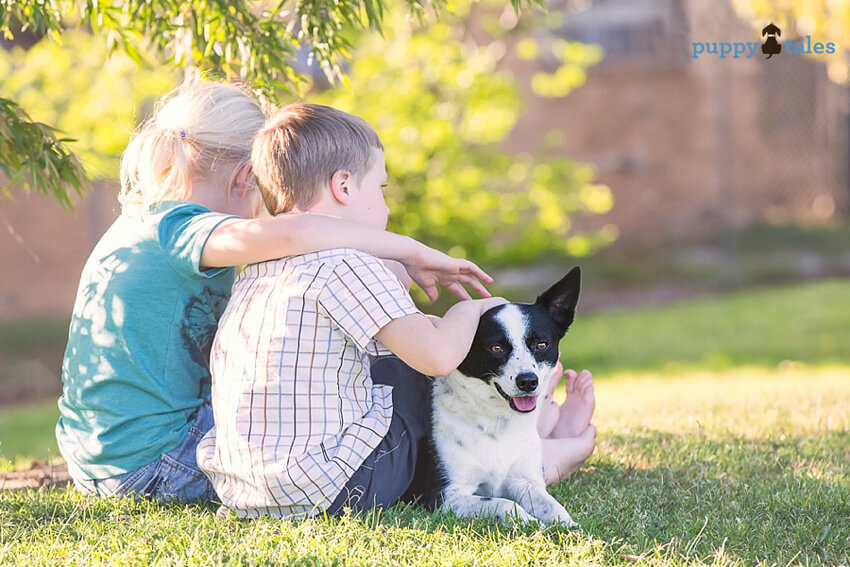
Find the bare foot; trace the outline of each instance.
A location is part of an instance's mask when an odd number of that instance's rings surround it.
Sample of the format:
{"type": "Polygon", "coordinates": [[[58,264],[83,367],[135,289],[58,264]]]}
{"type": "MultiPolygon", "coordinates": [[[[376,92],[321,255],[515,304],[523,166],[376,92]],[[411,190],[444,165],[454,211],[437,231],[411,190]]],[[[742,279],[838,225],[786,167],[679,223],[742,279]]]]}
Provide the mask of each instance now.
{"type": "Polygon", "coordinates": [[[537,430],[541,439],[550,437],[560,417],[560,407],[553,397],[554,390],[564,371],[563,366],[558,362],[550,378],[546,394],[541,398],[539,406],[537,424],[537,430]]]}
{"type": "Polygon", "coordinates": [[[593,379],[591,374],[587,369],[578,374],[570,368],[565,374],[567,381],[567,400],[561,405],[559,418],[550,436],[558,438],[573,437],[581,435],[587,428],[591,421],[595,407],[595,396],[593,379]]]}
{"type": "Polygon", "coordinates": [[[555,484],[571,476],[592,454],[595,448],[596,427],[590,424],[581,434],[575,437],[563,438],[548,438],[542,440],[542,448],[544,467],[544,477],[547,485],[555,484]]]}

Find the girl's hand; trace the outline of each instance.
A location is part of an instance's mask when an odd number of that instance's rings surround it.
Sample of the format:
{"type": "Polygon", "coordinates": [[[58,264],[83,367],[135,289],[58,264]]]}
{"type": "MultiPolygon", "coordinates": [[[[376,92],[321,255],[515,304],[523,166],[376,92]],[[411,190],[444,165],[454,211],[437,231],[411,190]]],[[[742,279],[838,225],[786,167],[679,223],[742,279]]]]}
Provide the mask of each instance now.
{"type": "Polygon", "coordinates": [[[435,301],[438,296],[437,285],[441,285],[462,300],[472,299],[470,295],[464,287],[466,285],[473,289],[481,296],[487,298],[492,297],[482,283],[492,283],[493,279],[475,264],[467,260],[453,258],[443,253],[426,246],[422,245],[409,261],[404,264],[409,275],[426,294],[431,302],[435,301]]]}

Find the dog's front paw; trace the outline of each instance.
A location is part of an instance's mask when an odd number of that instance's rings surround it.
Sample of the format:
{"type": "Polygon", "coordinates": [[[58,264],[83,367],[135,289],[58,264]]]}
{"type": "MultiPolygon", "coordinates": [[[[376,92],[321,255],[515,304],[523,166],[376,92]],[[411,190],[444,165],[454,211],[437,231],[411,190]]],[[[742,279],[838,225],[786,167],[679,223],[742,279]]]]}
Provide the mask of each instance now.
{"type": "Polygon", "coordinates": [[[515,503],[511,503],[512,505],[505,515],[509,519],[514,523],[519,524],[524,524],[532,522],[538,522],[539,520],[531,515],[521,506],[515,503]]]}
{"type": "Polygon", "coordinates": [[[573,528],[578,526],[563,506],[553,498],[541,502],[537,502],[534,511],[539,511],[537,516],[544,524],[551,525],[559,524],[566,528],[573,528]]]}
{"type": "Polygon", "coordinates": [[[553,524],[559,524],[568,529],[574,528],[578,527],[578,523],[576,523],[566,511],[563,507],[556,516],[548,523],[553,524]]]}

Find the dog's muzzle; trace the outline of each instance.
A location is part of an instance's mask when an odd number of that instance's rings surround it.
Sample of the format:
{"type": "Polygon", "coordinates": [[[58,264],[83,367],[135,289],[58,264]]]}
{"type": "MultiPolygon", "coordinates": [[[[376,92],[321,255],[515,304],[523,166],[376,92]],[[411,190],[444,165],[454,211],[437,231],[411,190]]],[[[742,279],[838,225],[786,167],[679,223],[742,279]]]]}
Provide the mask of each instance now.
{"type": "Polygon", "coordinates": [[[506,394],[497,383],[493,382],[494,385],[498,392],[509,404],[512,409],[521,413],[527,413],[533,411],[536,407],[537,396],[518,396],[512,397],[506,394]]]}

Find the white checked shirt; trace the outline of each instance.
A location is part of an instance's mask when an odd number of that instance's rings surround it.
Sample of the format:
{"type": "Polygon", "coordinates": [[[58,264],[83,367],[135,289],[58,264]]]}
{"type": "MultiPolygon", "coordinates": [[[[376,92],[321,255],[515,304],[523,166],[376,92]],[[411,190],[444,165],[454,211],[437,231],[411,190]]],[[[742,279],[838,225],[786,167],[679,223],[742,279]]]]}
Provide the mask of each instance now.
{"type": "Polygon", "coordinates": [[[235,281],[231,299],[221,319],[211,354],[212,398],[216,426],[202,439],[197,451],[198,464],[210,478],[223,504],[244,518],[265,515],[289,517],[313,515],[329,507],[351,476],[386,435],[392,416],[392,387],[371,383],[369,355],[390,353],[373,336],[393,319],[420,312],[395,275],[376,257],[353,249],[336,249],[247,266],[235,281]]]}

